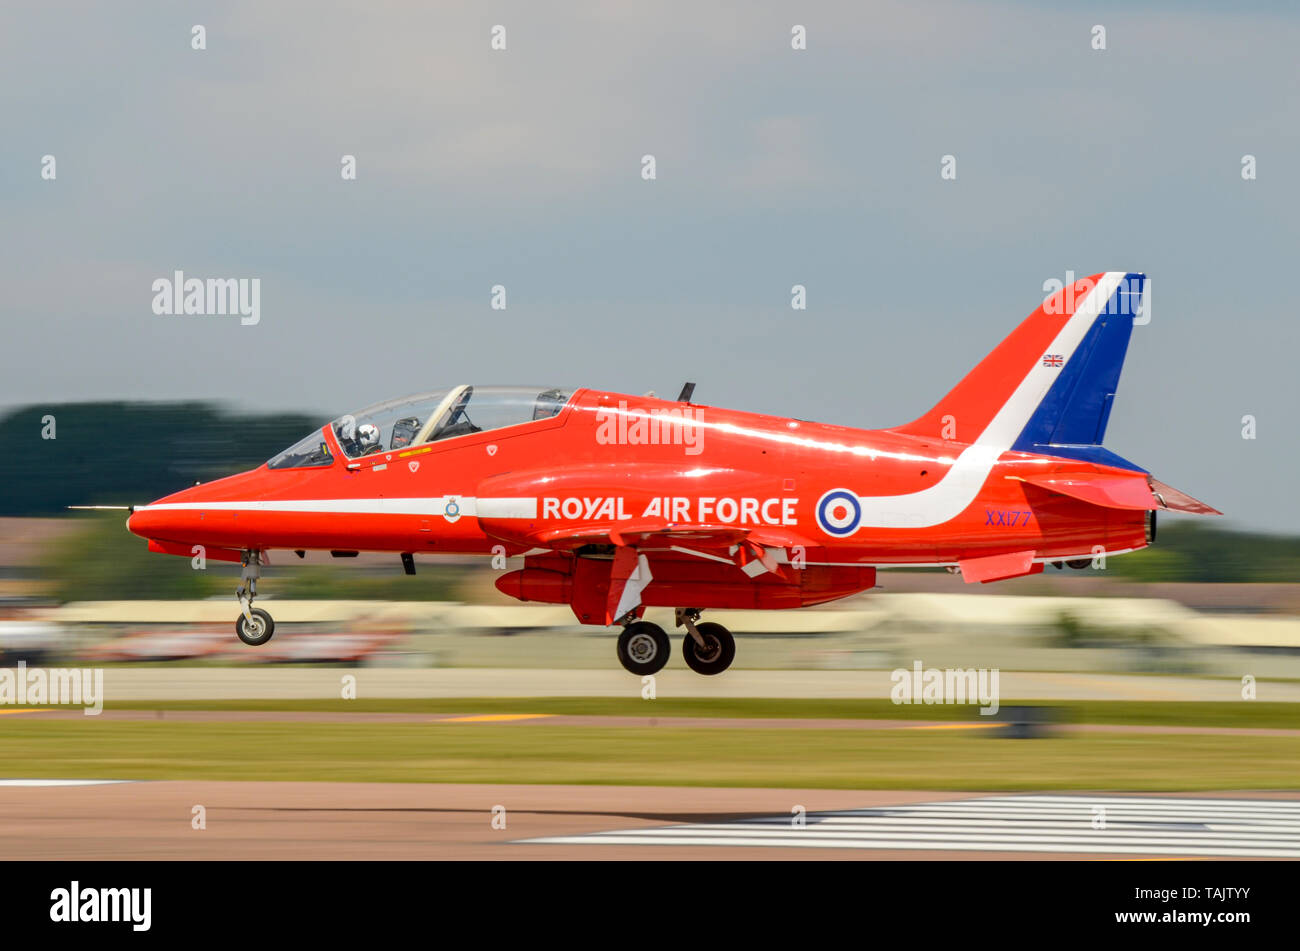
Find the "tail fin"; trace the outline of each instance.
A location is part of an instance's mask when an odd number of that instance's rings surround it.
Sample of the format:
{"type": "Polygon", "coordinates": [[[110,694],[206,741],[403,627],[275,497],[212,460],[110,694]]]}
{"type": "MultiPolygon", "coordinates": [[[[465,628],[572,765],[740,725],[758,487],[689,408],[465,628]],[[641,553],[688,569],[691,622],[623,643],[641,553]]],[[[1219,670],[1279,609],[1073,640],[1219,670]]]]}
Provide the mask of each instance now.
{"type": "Polygon", "coordinates": [[[1142,273],[1107,272],[1079,280],[1048,298],[944,398],[922,418],[892,431],[915,435],[950,438],[1003,451],[1010,449],[1055,455],[1145,472],[1146,471],[1101,447],[1135,317],[1139,312],[1146,279],[1142,273]]]}

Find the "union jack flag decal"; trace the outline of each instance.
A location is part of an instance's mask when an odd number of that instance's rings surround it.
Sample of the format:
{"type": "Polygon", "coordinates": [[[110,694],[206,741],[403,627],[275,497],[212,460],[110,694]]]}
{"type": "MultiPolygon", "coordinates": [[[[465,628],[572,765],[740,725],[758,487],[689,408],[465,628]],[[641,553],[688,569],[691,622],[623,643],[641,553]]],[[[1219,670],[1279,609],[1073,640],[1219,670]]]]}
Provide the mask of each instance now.
{"type": "Polygon", "coordinates": [[[1042,365],[1049,367],[1056,367],[1058,368],[1063,366],[1063,357],[1059,354],[1045,354],[1042,359],[1042,365]]]}

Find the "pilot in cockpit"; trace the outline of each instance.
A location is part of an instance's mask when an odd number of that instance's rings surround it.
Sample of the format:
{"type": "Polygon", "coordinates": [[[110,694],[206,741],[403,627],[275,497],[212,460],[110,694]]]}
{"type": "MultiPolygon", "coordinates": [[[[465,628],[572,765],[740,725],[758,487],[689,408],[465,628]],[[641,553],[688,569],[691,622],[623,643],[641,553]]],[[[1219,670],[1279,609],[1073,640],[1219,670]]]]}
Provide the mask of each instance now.
{"type": "Polygon", "coordinates": [[[381,433],[378,427],[373,424],[365,423],[357,427],[357,442],[359,449],[359,455],[367,455],[381,449],[381,433]]]}

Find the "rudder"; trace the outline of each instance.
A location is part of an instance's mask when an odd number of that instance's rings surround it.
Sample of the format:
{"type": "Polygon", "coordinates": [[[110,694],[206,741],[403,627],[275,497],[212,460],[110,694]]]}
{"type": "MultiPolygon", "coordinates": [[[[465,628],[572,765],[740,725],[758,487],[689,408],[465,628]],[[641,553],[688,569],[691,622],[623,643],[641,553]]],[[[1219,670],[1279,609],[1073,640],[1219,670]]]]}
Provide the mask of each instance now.
{"type": "Polygon", "coordinates": [[[982,444],[1001,450],[1012,449],[1078,459],[1140,471],[1146,471],[1101,447],[1135,317],[1139,314],[1146,276],[1135,272],[1107,272],[1082,279],[1050,296],[926,415],[894,432],[982,444]]]}

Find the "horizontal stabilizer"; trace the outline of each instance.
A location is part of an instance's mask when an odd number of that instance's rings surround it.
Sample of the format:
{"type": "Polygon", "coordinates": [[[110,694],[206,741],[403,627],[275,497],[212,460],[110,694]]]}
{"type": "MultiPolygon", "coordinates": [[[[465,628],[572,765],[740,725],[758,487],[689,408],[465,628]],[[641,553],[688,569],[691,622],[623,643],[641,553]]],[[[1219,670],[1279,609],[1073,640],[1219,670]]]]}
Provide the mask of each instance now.
{"type": "Polygon", "coordinates": [[[1091,472],[1058,473],[1040,476],[1017,477],[1021,481],[1073,498],[1106,508],[1137,510],[1154,510],[1162,507],[1149,486],[1147,478],[1144,473],[1134,473],[1127,475],[1091,472]]]}
{"type": "Polygon", "coordinates": [[[1054,472],[1039,476],[1011,477],[1023,482],[1072,498],[1106,508],[1130,510],[1167,510],[1206,515],[1222,515],[1219,511],[1143,473],[1103,472],[1054,472]]]}
{"type": "Polygon", "coordinates": [[[1166,509],[1196,514],[1211,515],[1222,515],[1220,511],[1174,488],[1151,478],[1150,483],[1153,493],[1166,509]]]}

